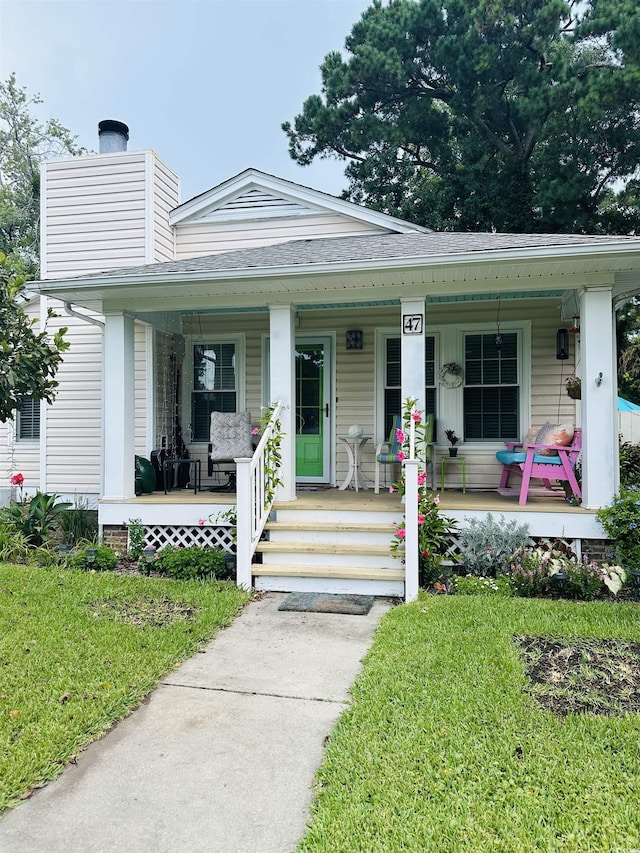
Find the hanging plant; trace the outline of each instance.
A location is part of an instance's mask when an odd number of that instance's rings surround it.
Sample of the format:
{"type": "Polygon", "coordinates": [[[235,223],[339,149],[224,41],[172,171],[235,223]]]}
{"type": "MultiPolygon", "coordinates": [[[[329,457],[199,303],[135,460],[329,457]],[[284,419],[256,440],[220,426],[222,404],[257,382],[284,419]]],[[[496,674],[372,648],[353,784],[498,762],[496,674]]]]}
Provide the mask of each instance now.
{"type": "Polygon", "coordinates": [[[581,378],[574,376],[569,376],[566,380],[566,389],[568,396],[574,399],[581,399],[581,378]]]}

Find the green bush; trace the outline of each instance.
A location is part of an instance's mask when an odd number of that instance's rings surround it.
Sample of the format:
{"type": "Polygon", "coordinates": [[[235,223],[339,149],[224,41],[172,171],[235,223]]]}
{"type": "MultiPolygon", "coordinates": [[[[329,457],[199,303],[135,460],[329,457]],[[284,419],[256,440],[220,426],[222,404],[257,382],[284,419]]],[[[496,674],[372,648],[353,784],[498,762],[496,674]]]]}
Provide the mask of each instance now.
{"type": "Polygon", "coordinates": [[[47,540],[58,525],[60,514],[72,505],[67,502],[58,502],[58,495],[36,492],[36,494],[24,503],[12,502],[0,510],[0,523],[11,526],[24,535],[29,545],[40,546],[47,540]]]}
{"type": "Polygon", "coordinates": [[[620,481],[622,488],[640,485],[640,444],[627,442],[621,440],[619,446],[620,481]]]}
{"type": "Polygon", "coordinates": [[[514,520],[507,523],[503,514],[498,522],[490,512],[484,519],[464,518],[469,525],[460,531],[458,542],[461,562],[468,573],[483,576],[492,575],[497,576],[508,571],[508,562],[513,552],[530,542],[528,524],[519,524],[514,520]]]}
{"type": "Polygon", "coordinates": [[[82,548],[71,553],[66,562],[69,567],[82,570],[110,571],[116,568],[118,560],[116,553],[109,547],[105,545],[90,546],[89,549],[94,548],[96,552],[94,562],[89,562],[87,558],[86,549],[82,548]]]}
{"type": "Polygon", "coordinates": [[[621,488],[619,494],[615,495],[612,505],[599,509],[597,515],[609,539],[613,540],[613,546],[616,557],[627,569],[634,568],[640,568],[640,489],[636,486],[621,488]]]}
{"type": "Polygon", "coordinates": [[[450,583],[451,591],[458,595],[497,595],[509,597],[514,595],[514,591],[511,584],[511,579],[505,575],[500,576],[496,578],[492,578],[469,574],[465,576],[453,576],[450,583]]]}
{"type": "Polygon", "coordinates": [[[28,549],[28,543],[26,538],[22,532],[10,524],[2,523],[0,526],[0,562],[22,563],[26,561],[28,549]]]}
{"type": "Polygon", "coordinates": [[[216,548],[206,548],[194,547],[176,548],[170,546],[163,548],[159,553],[153,568],[175,579],[186,580],[197,578],[206,578],[227,579],[229,575],[223,550],[216,548]]]}
{"type": "Polygon", "coordinates": [[[60,515],[60,527],[64,535],[64,540],[71,545],[76,545],[85,540],[91,541],[96,539],[98,532],[98,527],[97,510],[89,510],[86,505],[86,501],[78,500],[76,506],[65,510],[60,515]]]}

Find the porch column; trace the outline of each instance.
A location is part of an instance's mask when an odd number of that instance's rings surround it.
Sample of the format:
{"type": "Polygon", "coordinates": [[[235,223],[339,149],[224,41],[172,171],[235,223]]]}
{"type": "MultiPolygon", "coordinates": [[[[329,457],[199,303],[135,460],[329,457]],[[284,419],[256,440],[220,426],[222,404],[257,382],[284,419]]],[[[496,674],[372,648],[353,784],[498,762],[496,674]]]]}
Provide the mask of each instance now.
{"type": "Polygon", "coordinates": [[[417,400],[417,408],[426,414],[425,383],[425,300],[421,299],[401,300],[401,406],[409,396],[417,400]]]}
{"type": "Polygon", "coordinates": [[[282,425],[281,461],[281,478],[284,484],[278,488],[276,499],[282,501],[292,501],[296,499],[296,486],[295,473],[296,469],[295,448],[296,419],[295,374],[295,306],[289,305],[269,305],[270,320],[270,403],[280,402],[283,406],[280,420],[282,425]]]}
{"type": "Polygon", "coordinates": [[[123,312],[106,312],[105,317],[103,365],[103,430],[102,443],[103,465],[103,497],[112,500],[132,498],[135,494],[134,457],[134,319],[123,312]]]}
{"type": "Polygon", "coordinates": [[[585,508],[595,509],[610,504],[616,490],[617,476],[617,372],[615,362],[615,351],[614,322],[611,286],[586,288],[581,294],[580,313],[582,380],[581,398],[583,437],[582,468],[582,503],[585,508]]]}

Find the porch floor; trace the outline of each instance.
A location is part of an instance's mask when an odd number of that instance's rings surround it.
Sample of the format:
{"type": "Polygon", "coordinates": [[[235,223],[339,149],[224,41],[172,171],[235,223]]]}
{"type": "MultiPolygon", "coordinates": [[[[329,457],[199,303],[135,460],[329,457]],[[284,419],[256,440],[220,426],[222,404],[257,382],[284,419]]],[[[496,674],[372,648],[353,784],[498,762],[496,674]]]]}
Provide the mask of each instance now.
{"type": "MultiPolygon", "coordinates": [[[[504,512],[582,514],[595,515],[596,511],[577,506],[572,506],[560,497],[530,496],[526,505],[522,506],[518,503],[517,496],[503,496],[494,491],[466,491],[447,490],[439,493],[442,511],[482,511],[500,513],[504,512]]],[[[361,490],[357,493],[350,489],[341,491],[336,488],[322,489],[310,491],[302,488],[298,490],[295,506],[300,509],[348,510],[352,509],[398,511],[401,506],[398,495],[385,492],[375,495],[372,490],[361,490]]],[[[202,491],[194,494],[193,490],[176,490],[166,493],[156,492],[135,497],[123,503],[143,505],[233,505],[236,499],[235,493],[202,491]]],[[[275,503],[276,508],[289,505],[275,503]]]]}

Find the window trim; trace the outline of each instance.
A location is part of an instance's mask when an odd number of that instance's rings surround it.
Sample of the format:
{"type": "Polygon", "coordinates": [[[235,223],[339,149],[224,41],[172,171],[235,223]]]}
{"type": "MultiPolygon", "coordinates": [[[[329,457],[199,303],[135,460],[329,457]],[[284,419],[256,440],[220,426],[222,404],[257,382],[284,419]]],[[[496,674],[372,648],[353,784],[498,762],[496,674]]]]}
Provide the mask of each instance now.
{"type": "Polygon", "coordinates": [[[195,345],[209,344],[234,344],[236,361],[236,411],[245,411],[246,407],[246,337],[245,333],[223,334],[211,334],[204,332],[197,335],[185,335],[185,355],[182,368],[181,397],[181,407],[183,427],[183,435],[187,428],[189,439],[186,443],[193,446],[206,446],[208,441],[195,441],[193,437],[191,419],[191,411],[192,394],[195,390],[193,386],[193,349],[195,345]]]}

